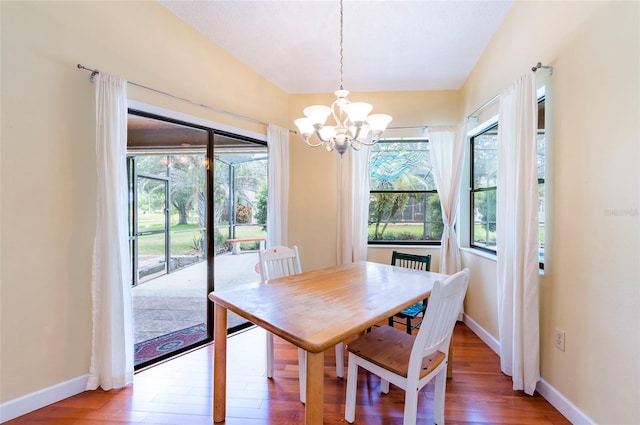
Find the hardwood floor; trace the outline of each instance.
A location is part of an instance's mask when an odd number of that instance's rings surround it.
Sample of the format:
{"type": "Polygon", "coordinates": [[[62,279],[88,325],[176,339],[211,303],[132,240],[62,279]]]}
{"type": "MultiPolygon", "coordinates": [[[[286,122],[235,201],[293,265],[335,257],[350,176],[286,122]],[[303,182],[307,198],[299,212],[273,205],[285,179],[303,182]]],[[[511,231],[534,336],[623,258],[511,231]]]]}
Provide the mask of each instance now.
{"type": "MultiPolygon", "coordinates": [[[[121,390],[85,392],[5,423],[9,425],[38,424],[93,425],[122,424],[159,425],[212,425],[212,368],[213,344],[136,373],[133,385],[121,390]]],[[[498,356],[463,324],[458,323],[454,335],[454,361],[453,378],[447,381],[445,416],[448,424],[524,425],[571,424],[539,394],[532,397],[512,390],[511,380],[500,372],[498,356]]],[[[253,328],[230,338],[228,344],[229,365],[228,378],[227,425],[291,425],[304,423],[304,407],[299,400],[297,371],[297,349],[276,337],[276,369],[273,381],[266,378],[265,334],[261,328],[253,328]]],[[[403,407],[403,392],[392,386],[388,395],[381,395],[378,377],[361,371],[359,377],[356,416],[356,425],[394,425],[402,423],[403,407]]],[[[325,424],[344,424],[345,381],[335,377],[335,350],[327,350],[325,357],[325,424]]],[[[429,383],[420,393],[418,424],[432,424],[433,384],[429,383]]]]}

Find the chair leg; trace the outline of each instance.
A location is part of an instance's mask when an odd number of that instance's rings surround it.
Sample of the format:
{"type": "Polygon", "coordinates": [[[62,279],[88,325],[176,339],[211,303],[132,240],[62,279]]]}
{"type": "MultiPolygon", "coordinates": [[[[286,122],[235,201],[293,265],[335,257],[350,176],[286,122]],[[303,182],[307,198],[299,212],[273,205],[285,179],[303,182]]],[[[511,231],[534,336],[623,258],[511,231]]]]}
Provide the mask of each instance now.
{"type": "Polygon", "coordinates": [[[434,422],[438,425],[444,425],[445,391],[446,391],[447,369],[446,364],[437,374],[435,378],[434,398],[433,407],[434,422]]]}
{"type": "Polygon", "coordinates": [[[407,388],[405,391],[405,399],[404,414],[403,425],[416,425],[417,417],[417,411],[418,391],[415,389],[411,389],[407,388]]]}
{"type": "Polygon", "coordinates": [[[388,321],[388,325],[392,327],[394,326],[394,321],[393,317],[389,317],[388,321]]]}
{"type": "Polygon", "coordinates": [[[346,392],[345,415],[345,420],[349,423],[353,423],[355,419],[355,411],[357,387],[358,373],[358,366],[354,356],[349,352],[348,365],[347,385],[346,392]]]}
{"type": "Polygon", "coordinates": [[[389,381],[383,378],[381,378],[381,392],[385,394],[387,394],[389,393],[390,385],[389,381]]]}
{"type": "Polygon", "coordinates": [[[335,346],[336,354],[336,373],[338,378],[343,378],[344,376],[344,352],[343,343],[341,342],[335,346]]]}
{"type": "Polygon", "coordinates": [[[274,370],[274,349],[273,334],[267,331],[266,336],[267,342],[266,340],[267,360],[267,377],[272,379],[274,370]]]}
{"type": "Polygon", "coordinates": [[[306,403],[306,351],[298,347],[298,354],[299,376],[299,384],[300,400],[302,403],[306,403]]]}
{"type": "Polygon", "coordinates": [[[412,333],[411,319],[410,317],[406,317],[406,330],[409,335],[413,334],[412,333]]]}

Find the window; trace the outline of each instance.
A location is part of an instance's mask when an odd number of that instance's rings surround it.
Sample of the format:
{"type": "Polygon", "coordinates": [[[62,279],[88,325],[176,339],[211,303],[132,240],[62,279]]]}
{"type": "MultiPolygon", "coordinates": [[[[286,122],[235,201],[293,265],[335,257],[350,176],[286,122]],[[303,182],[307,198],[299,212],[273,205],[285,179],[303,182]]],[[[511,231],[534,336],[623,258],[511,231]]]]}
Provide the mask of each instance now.
{"type": "Polygon", "coordinates": [[[370,163],[370,194],[368,238],[370,244],[439,244],[442,236],[443,226],[440,203],[431,169],[431,161],[428,141],[424,139],[417,140],[382,140],[372,147],[370,163]]]}
{"type": "Polygon", "coordinates": [[[537,143],[537,160],[538,180],[539,202],[538,209],[539,231],[539,265],[540,269],[544,269],[544,257],[545,235],[545,178],[546,158],[545,154],[546,148],[545,113],[545,96],[539,97],[538,108],[538,120],[537,143]]]}
{"type": "MultiPolygon", "coordinates": [[[[471,175],[470,206],[471,216],[470,246],[496,254],[496,216],[497,162],[497,138],[500,124],[496,123],[470,138],[471,146],[471,175]]],[[[545,151],[546,147],[545,126],[545,97],[541,95],[538,101],[537,161],[539,200],[538,210],[539,230],[539,268],[544,269],[545,214],[545,151]]]]}
{"type": "Polygon", "coordinates": [[[470,246],[496,253],[496,204],[497,182],[497,148],[498,124],[495,124],[471,138],[471,197],[470,201],[471,209],[471,225],[470,246]]]}

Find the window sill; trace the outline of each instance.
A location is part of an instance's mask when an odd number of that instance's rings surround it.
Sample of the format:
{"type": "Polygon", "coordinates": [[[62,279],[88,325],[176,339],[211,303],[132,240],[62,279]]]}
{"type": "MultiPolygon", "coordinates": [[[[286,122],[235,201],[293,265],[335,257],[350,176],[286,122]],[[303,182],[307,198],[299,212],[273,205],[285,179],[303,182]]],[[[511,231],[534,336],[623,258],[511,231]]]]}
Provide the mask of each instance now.
{"type": "Polygon", "coordinates": [[[375,244],[368,244],[368,249],[378,249],[376,248],[387,249],[392,248],[396,249],[401,248],[422,249],[426,248],[429,249],[440,249],[442,245],[438,244],[437,245],[431,244],[375,244]]]}
{"type": "MultiPolygon", "coordinates": [[[[460,250],[492,261],[497,262],[497,256],[488,252],[468,247],[461,247],[460,250]]],[[[543,269],[538,269],[538,272],[539,276],[544,277],[545,275],[545,270],[543,269]]]]}
{"type": "Polygon", "coordinates": [[[468,247],[461,247],[460,250],[474,255],[494,261],[497,261],[497,257],[496,254],[494,254],[481,250],[468,247]]]}

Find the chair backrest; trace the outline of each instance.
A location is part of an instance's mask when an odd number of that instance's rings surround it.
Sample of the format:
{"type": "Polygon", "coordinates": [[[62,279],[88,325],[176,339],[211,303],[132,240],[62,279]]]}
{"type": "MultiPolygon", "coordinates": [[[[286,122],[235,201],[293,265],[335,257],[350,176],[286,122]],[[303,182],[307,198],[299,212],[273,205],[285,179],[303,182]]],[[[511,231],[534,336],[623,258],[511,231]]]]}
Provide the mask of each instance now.
{"type": "Polygon", "coordinates": [[[290,247],[282,246],[275,246],[267,249],[258,251],[259,259],[261,280],[264,281],[301,273],[301,268],[297,246],[290,247]]]}
{"type": "Polygon", "coordinates": [[[409,374],[419,375],[423,357],[439,351],[447,355],[451,336],[467,290],[469,277],[469,269],[465,269],[447,278],[444,282],[436,281],[430,295],[423,323],[414,342],[409,363],[409,374]]]}
{"type": "Polygon", "coordinates": [[[397,251],[393,251],[391,261],[391,265],[407,268],[419,270],[430,271],[431,255],[418,255],[414,254],[402,253],[397,251]]]}

